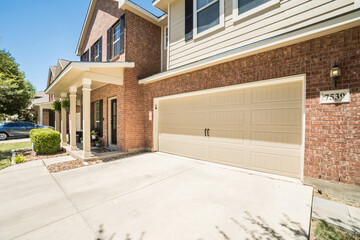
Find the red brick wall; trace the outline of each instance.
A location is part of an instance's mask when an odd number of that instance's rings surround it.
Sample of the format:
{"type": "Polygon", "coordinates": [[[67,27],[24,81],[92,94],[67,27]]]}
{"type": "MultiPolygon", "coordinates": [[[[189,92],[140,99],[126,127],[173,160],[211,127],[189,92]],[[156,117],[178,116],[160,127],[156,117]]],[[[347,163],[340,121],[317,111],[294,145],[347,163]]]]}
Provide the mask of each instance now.
{"type": "Polygon", "coordinates": [[[148,112],[153,110],[153,98],[169,95],[249,82],[288,76],[306,73],[306,118],[304,175],[308,177],[352,184],[360,185],[360,92],[360,26],[301,43],[244,58],[153,83],[144,85],[144,98],[145,146],[152,147],[153,122],[148,120],[148,112]],[[351,88],[351,104],[341,104],[319,105],[319,92],[325,90],[334,90],[333,80],[329,76],[329,71],[336,62],[341,68],[342,75],[339,80],[337,89],[351,88]]]}
{"type": "MultiPolygon", "coordinates": [[[[92,18],[81,50],[80,55],[86,52],[94,43],[98,41],[102,35],[102,61],[107,61],[107,31],[112,25],[118,21],[120,17],[124,14],[123,10],[118,8],[118,2],[114,1],[104,0],[98,0],[96,4],[92,18]]],[[[124,53],[118,57],[114,57],[113,61],[124,61],[125,59],[124,53]]],[[[89,58],[91,57],[89,50],[89,58]]]]}
{"type": "Polygon", "coordinates": [[[126,136],[125,143],[125,150],[143,147],[145,146],[144,117],[144,98],[143,86],[138,84],[138,76],[154,74],[160,72],[161,68],[161,28],[126,10],[125,15],[126,43],[125,52],[126,60],[135,62],[135,67],[132,69],[126,69],[124,73],[124,99],[125,103],[124,107],[125,125],[125,132],[126,136]]]}

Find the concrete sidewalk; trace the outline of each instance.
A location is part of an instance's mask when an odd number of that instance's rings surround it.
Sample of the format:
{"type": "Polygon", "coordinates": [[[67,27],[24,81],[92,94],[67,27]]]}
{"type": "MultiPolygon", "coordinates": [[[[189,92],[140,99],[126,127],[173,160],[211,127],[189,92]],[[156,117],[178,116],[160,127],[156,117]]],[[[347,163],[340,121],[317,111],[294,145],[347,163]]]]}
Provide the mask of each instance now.
{"type": "Polygon", "coordinates": [[[30,140],[30,138],[9,138],[8,140],[4,140],[0,141],[0,144],[15,143],[25,142],[29,142],[30,140]]]}
{"type": "Polygon", "coordinates": [[[334,225],[345,231],[355,234],[360,235],[360,208],[349,206],[341,203],[320,198],[314,196],[313,201],[313,205],[312,218],[319,220],[323,220],[330,224],[334,225]]]}

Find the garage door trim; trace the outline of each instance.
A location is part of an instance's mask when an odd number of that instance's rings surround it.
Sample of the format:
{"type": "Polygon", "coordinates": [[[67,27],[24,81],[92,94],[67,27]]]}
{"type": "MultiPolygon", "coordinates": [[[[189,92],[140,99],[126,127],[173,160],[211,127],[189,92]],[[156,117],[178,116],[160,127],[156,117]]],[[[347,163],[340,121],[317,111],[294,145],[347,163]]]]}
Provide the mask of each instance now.
{"type": "Polygon", "coordinates": [[[158,123],[159,123],[157,106],[159,105],[159,101],[189,96],[193,96],[205,94],[214,93],[225,91],[256,87],[267,86],[286,83],[297,82],[301,81],[303,86],[302,91],[302,138],[301,150],[300,169],[300,178],[303,182],[304,174],[304,170],[305,132],[305,111],[306,89],[306,74],[302,74],[298,75],[273,79],[263,80],[259,81],[228,86],[208,89],[190,92],[171,95],[155,98],[153,100],[153,151],[159,151],[159,137],[158,130],[159,128],[158,123]]]}

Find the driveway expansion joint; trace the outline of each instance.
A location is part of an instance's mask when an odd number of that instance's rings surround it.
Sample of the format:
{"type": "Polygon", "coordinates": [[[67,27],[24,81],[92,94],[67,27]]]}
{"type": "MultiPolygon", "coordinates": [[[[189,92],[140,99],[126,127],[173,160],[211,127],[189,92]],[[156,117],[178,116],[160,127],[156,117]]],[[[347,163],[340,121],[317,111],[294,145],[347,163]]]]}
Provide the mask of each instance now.
{"type": "MultiPolygon", "coordinates": [[[[82,213],[74,203],[68,195],[63,188],[56,179],[53,175],[53,174],[49,172],[50,175],[55,182],[63,193],[68,201],[69,201],[76,210],[77,212],[77,214],[79,214],[91,231],[95,234],[97,233],[92,229],[92,228],[90,224],[87,220],[82,214],[82,213]]],[[[47,169],[45,166],[45,165],[43,166],[47,169]]]]}

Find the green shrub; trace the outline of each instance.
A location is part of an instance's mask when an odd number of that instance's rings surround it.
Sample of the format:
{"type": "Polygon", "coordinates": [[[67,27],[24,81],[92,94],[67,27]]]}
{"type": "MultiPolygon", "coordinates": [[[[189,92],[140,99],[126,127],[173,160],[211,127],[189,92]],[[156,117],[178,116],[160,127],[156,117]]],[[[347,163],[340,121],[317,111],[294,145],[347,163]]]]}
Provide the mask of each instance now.
{"type": "Polygon", "coordinates": [[[60,143],[61,141],[60,136],[60,132],[50,129],[34,129],[30,131],[30,135],[31,141],[33,144],[33,149],[36,153],[45,154],[50,154],[58,152],[60,148],[60,143]]]}
{"type": "Polygon", "coordinates": [[[22,155],[22,154],[18,154],[20,155],[16,155],[14,158],[14,162],[17,164],[22,163],[25,161],[25,156],[22,155]]]}

